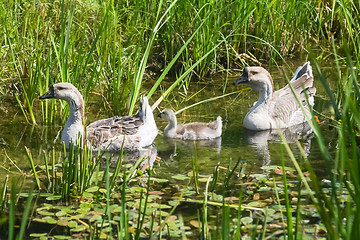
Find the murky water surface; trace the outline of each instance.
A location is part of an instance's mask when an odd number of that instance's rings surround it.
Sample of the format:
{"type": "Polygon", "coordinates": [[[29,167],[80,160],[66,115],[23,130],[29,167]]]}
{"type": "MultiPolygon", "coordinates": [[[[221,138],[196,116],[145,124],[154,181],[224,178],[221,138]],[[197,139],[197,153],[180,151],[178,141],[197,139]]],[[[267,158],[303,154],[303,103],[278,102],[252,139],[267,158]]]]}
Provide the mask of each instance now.
{"type": "MultiPolygon", "coordinates": [[[[225,92],[233,92],[239,90],[243,90],[230,96],[196,106],[184,111],[177,115],[179,123],[198,121],[208,122],[215,120],[219,114],[223,120],[223,133],[221,139],[209,142],[172,140],[164,137],[162,132],[167,122],[156,117],[157,124],[160,132],[155,141],[154,145],[161,160],[154,165],[155,174],[162,178],[169,178],[175,174],[185,174],[192,170],[192,159],[195,157],[199,165],[199,174],[210,174],[217,164],[227,166],[230,161],[236,161],[240,159],[247,162],[249,170],[253,172],[261,172],[261,166],[267,164],[280,165],[280,150],[282,146],[278,140],[270,139],[268,132],[260,136],[245,130],[242,126],[243,118],[257,98],[257,94],[243,85],[232,86],[232,82],[237,78],[232,77],[211,78],[197,82],[191,82],[189,88],[181,87],[172,93],[168,102],[164,101],[160,106],[160,110],[164,107],[171,108],[177,110],[203,100],[222,95],[224,90],[224,81],[227,81],[225,92]]],[[[5,174],[15,175],[30,169],[25,153],[24,145],[30,148],[37,163],[43,164],[42,151],[53,147],[55,142],[55,148],[61,151],[60,141],[58,136],[62,128],[62,116],[58,116],[58,123],[54,126],[45,126],[41,123],[40,104],[35,103],[35,110],[38,117],[39,125],[33,126],[26,123],[21,112],[12,97],[2,99],[2,118],[0,118],[0,157],[1,161],[0,176],[0,182],[4,180],[5,174]]],[[[101,99],[95,95],[90,98],[86,111],[87,124],[98,119],[112,116],[102,107],[101,99]]],[[[323,169],[321,156],[315,138],[310,138],[303,142],[309,158],[314,165],[316,169],[323,169]]],[[[317,96],[315,100],[315,111],[327,114],[329,104],[323,90],[322,86],[315,73],[315,85],[317,89],[317,96]]],[[[286,66],[278,68],[274,66],[269,68],[274,80],[275,89],[279,89],[286,84],[286,75],[290,77],[291,73],[286,66]]],[[[321,125],[325,139],[330,143],[335,132],[330,130],[328,126],[321,125]]],[[[299,156],[299,152],[294,144],[292,144],[294,152],[299,156]]],[[[332,78],[331,69],[329,69],[329,81],[336,81],[332,78]]],[[[292,65],[291,69],[295,70],[300,63],[292,65]]],[[[158,114],[159,110],[155,110],[154,115],[158,114]]],[[[149,102],[153,102],[155,95],[149,102]]],[[[290,160],[286,165],[291,165],[290,160]]],[[[60,104],[59,99],[56,104],[60,104]]],[[[321,170],[317,170],[322,174],[321,170]]]]}

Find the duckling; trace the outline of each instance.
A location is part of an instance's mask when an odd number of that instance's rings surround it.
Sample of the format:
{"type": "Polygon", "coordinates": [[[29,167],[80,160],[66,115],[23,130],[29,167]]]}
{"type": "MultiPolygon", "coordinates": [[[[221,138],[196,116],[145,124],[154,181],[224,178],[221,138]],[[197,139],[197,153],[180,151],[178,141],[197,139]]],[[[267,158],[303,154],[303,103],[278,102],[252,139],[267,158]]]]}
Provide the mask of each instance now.
{"type": "Polygon", "coordinates": [[[164,135],[169,138],[177,138],[185,140],[198,140],[213,139],[221,136],[222,132],[222,120],[219,115],[216,120],[210,123],[196,122],[185,124],[181,124],[177,125],[177,120],[174,112],[170,109],[165,109],[157,116],[167,120],[168,124],[164,130],[164,135]]]}
{"type": "Polygon", "coordinates": [[[289,84],[277,91],[273,92],[273,81],[269,72],[261,67],[245,67],[241,77],[234,81],[234,84],[244,83],[248,84],[251,88],[259,93],[259,99],[245,116],[243,124],[244,127],[251,130],[264,130],[282,128],[287,128],[302,123],[306,121],[306,115],[310,120],[311,116],[310,109],[306,99],[307,97],[311,108],[314,104],[314,96],[316,92],[316,88],[313,85],[313,79],[312,68],[309,61],[304,64],[304,65],[298,68],[289,84]],[[305,111],[305,115],[302,111],[289,85],[291,84],[305,111]]]}
{"type": "Polygon", "coordinates": [[[93,151],[105,150],[112,151],[120,151],[123,146],[124,150],[133,151],[141,149],[152,144],[158,132],[152,111],[147,98],[143,95],[140,99],[139,111],[136,115],[120,117],[116,116],[106,119],[96,121],[88,125],[85,133],[84,128],[84,102],[81,94],[76,87],[69,83],[57,83],[50,87],[48,91],[39,98],[42,99],[61,99],[66,101],[69,105],[69,116],[61,135],[61,141],[63,141],[68,149],[70,142],[81,147],[86,134],[85,144],[92,147],[93,151]]]}

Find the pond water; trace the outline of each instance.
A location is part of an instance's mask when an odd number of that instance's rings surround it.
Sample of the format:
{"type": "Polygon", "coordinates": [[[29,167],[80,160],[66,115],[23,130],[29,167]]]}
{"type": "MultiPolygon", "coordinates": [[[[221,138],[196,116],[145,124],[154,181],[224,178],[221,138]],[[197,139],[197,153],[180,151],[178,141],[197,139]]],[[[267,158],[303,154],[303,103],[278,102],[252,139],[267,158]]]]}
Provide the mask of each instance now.
{"type": "MultiPolygon", "coordinates": [[[[161,102],[160,110],[165,107],[177,110],[203,100],[222,95],[223,91],[224,81],[227,81],[226,93],[238,91],[232,95],[199,105],[186,110],[177,115],[178,123],[200,121],[205,122],[214,121],[219,114],[223,120],[223,133],[221,139],[210,142],[171,140],[164,137],[162,132],[167,122],[159,118],[155,119],[160,132],[154,143],[158,158],[153,164],[154,177],[170,180],[163,188],[175,188],[180,183],[172,176],[181,175],[188,175],[193,169],[192,161],[196,158],[199,174],[203,175],[212,174],[217,165],[227,168],[230,164],[234,165],[239,159],[247,164],[246,171],[250,173],[263,173],[264,171],[261,167],[265,165],[281,165],[281,152],[282,144],[277,140],[267,140],[269,136],[266,132],[263,136],[256,136],[242,127],[243,118],[258,97],[257,93],[242,85],[233,86],[232,82],[238,77],[234,73],[231,77],[209,78],[197,82],[193,81],[188,89],[183,86],[174,91],[168,99],[172,100],[161,102]]],[[[24,121],[23,116],[14,100],[10,97],[2,99],[3,104],[1,110],[3,116],[0,120],[0,185],[4,181],[5,175],[20,176],[22,171],[29,172],[30,168],[26,155],[25,146],[31,149],[36,164],[43,165],[43,150],[50,149],[55,145],[56,151],[62,151],[58,135],[63,127],[60,123],[54,126],[45,126],[40,123],[36,126],[31,126],[24,121]]],[[[324,176],[324,163],[314,136],[302,141],[303,146],[306,150],[310,161],[319,176],[324,176]]],[[[101,99],[96,95],[91,95],[86,110],[87,124],[97,119],[109,117],[107,110],[102,107],[101,99]]],[[[314,84],[317,89],[315,101],[315,111],[329,115],[329,102],[314,70],[314,84]]],[[[287,84],[286,76],[290,77],[292,74],[289,68],[285,66],[267,68],[272,75],[276,90],[287,84]]],[[[326,141],[331,145],[331,141],[336,133],[325,124],[321,124],[321,129],[326,141]]],[[[335,83],[336,79],[332,78],[332,68],[325,68],[321,69],[326,72],[331,86],[335,83]]],[[[295,144],[290,144],[298,160],[300,153],[295,144]]],[[[290,64],[292,72],[303,63],[293,62],[290,64]]],[[[39,108],[35,113],[40,121],[40,104],[36,102],[34,109],[39,108]]],[[[285,156],[286,166],[293,167],[289,158],[285,156]]],[[[151,104],[158,96],[154,95],[150,101],[151,104]]],[[[159,109],[154,111],[154,115],[159,114],[159,109]]],[[[323,120],[319,114],[319,120],[323,120]]],[[[56,104],[61,104],[58,100],[56,104]]]]}

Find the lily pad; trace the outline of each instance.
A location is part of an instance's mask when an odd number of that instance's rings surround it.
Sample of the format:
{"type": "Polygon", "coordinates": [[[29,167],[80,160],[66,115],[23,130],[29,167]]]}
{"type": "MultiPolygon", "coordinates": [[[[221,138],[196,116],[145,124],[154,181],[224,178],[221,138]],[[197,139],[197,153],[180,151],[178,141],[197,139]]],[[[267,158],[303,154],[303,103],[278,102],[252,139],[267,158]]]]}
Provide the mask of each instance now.
{"type": "Polygon", "coordinates": [[[253,222],[253,218],[249,217],[243,217],[242,219],[241,217],[241,221],[244,225],[251,224],[253,222]]]}
{"type": "Polygon", "coordinates": [[[62,196],[60,195],[52,195],[54,196],[50,196],[45,199],[49,201],[55,200],[58,200],[62,198],[62,196]]]}
{"type": "Polygon", "coordinates": [[[77,222],[75,221],[70,221],[68,224],[68,225],[70,228],[74,228],[78,226],[77,222]]]}
{"type": "Polygon", "coordinates": [[[69,236],[59,235],[55,235],[54,238],[57,239],[71,239],[73,238],[69,236]]]}
{"type": "Polygon", "coordinates": [[[34,233],[30,234],[30,237],[38,237],[47,236],[47,233],[34,233]]]}
{"type": "Polygon", "coordinates": [[[56,224],[57,222],[55,219],[49,216],[48,216],[44,218],[43,218],[47,223],[52,224],[56,224]]]}
{"type": "Polygon", "coordinates": [[[64,211],[62,210],[58,212],[55,214],[57,217],[65,216],[67,213],[64,211]]]}
{"type": "Polygon", "coordinates": [[[64,219],[59,219],[57,222],[58,225],[63,226],[68,226],[68,221],[64,219]]]}
{"type": "Polygon", "coordinates": [[[99,190],[99,187],[98,186],[94,186],[92,187],[91,187],[85,190],[86,192],[91,193],[95,192],[99,190]]]}
{"type": "Polygon", "coordinates": [[[178,174],[170,177],[174,178],[172,179],[181,180],[187,180],[190,178],[188,176],[180,174],[178,174]]]}

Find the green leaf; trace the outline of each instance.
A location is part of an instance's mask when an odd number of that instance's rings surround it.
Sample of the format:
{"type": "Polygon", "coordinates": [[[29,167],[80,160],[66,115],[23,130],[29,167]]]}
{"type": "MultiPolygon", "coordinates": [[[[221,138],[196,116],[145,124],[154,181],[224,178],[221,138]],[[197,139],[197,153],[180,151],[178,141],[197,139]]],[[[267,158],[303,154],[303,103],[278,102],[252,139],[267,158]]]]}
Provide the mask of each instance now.
{"type": "Polygon", "coordinates": [[[47,236],[47,233],[34,233],[30,234],[30,237],[36,237],[47,236]]]}
{"type": "Polygon", "coordinates": [[[75,221],[70,221],[68,224],[68,225],[70,228],[74,228],[78,226],[77,222],[75,221]]]}
{"type": "Polygon", "coordinates": [[[85,190],[86,192],[91,193],[95,192],[99,190],[99,187],[98,186],[94,186],[92,187],[91,187],[85,190]]]}
{"type": "Polygon", "coordinates": [[[58,217],[65,216],[67,213],[65,211],[61,210],[62,211],[58,211],[55,215],[58,217]]]}
{"type": "Polygon", "coordinates": [[[44,218],[45,221],[50,224],[56,224],[57,222],[55,219],[49,216],[48,216],[44,218]]]}
{"type": "Polygon", "coordinates": [[[251,224],[253,221],[254,220],[250,217],[243,217],[242,219],[241,217],[241,221],[244,225],[248,224],[251,224]]]}
{"type": "Polygon", "coordinates": [[[50,196],[45,199],[49,201],[55,200],[57,200],[61,199],[62,196],[60,195],[52,195],[54,196],[50,196]]]}
{"type": "Polygon", "coordinates": [[[171,177],[177,180],[188,180],[189,178],[189,177],[185,175],[178,174],[171,177]]]}

